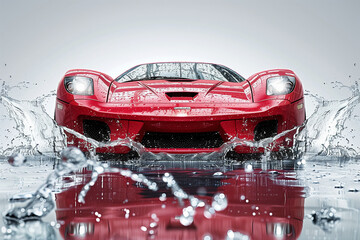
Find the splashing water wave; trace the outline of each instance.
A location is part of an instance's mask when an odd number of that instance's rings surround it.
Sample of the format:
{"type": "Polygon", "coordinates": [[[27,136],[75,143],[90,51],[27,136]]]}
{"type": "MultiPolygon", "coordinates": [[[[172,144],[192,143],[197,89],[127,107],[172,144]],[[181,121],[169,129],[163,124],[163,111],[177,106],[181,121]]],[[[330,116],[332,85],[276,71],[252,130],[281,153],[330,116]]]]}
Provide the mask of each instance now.
{"type": "Polygon", "coordinates": [[[85,197],[91,186],[94,185],[99,175],[104,172],[115,172],[130,178],[134,181],[142,183],[151,190],[156,191],[158,190],[157,184],[149,180],[143,175],[134,173],[129,170],[124,170],[110,167],[105,163],[101,163],[95,160],[86,159],[83,153],[78,148],[72,147],[64,149],[61,153],[61,160],[54,172],[51,173],[48,177],[45,184],[41,185],[34,194],[25,196],[22,194],[19,196],[12,197],[11,201],[16,202],[29,201],[25,206],[17,207],[10,210],[6,215],[6,219],[10,221],[15,221],[20,219],[24,220],[34,218],[39,218],[48,214],[54,207],[53,199],[51,194],[54,190],[56,181],[61,177],[67,174],[75,172],[90,166],[93,168],[92,172],[91,179],[82,189],[78,198],[78,202],[83,203],[85,202],[85,197]]]}
{"type": "MultiPolygon", "coordinates": [[[[298,141],[302,141],[306,143],[306,148],[304,151],[318,154],[319,155],[347,157],[358,157],[360,148],[358,146],[352,147],[348,147],[350,138],[345,136],[344,131],[347,127],[346,124],[350,119],[354,118],[355,109],[360,106],[360,91],[357,82],[353,85],[349,87],[337,82],[336,83],[341,87],[351,90],[352,96],[346,99],[329,101],[308,92],[307,95],[313,98],[317,103],[315,111],[307,121],[304,129],[302,130],[297,138],[298,141]]],[[[354,136],[356,133],[353,128],[352,131],[354,136]]]]}
{"type": "MultiPolygon", "coordinates": [[[[55,184],[58,179],[63,176],[80,170],[85,168],[92,167],[91,180],[83,186],[78,196],[78,203],[85,203],[86,194],[95,183],[99,175],[105,172],[112,173],[118,173],[123,176],[130,178],[134,181],[143,184],[149,189],[153,191],[158,191],[158,184],[149,180],[142,174],[134,173],[127,169],[122,169],[110,167],[105,163],[101,163],[95,160],[87,159],[79,149],[74,147],[67,147],[61,153],[61,160],[54,172],[49,175],[45,184],[41,185],[34,194],[21,194],[13,196],[10,200],[12,202],[27,202],[22,206],[14,207],[6,213],[4,219],[8,226],[12,227],[14,222],[34,220],[42,218],[51,212],[54,207],[54,202],[52,197],[52,193],[55,189],[55,184]]],[[[192,195],[189,195],[180,188],[173,176],[169,173],[164,173],[162,179],[171,190],[174,196],[178,201],[180,205],[184,205],[183,200],[188,199],[191,206],[184,207],[181,216],[179,217],[181,225],[189,226],[194,220],[196,208],[201,207],[206,207],[205,216],[209,218],[217,211],[223,211],[227,206],[227,198],[222,192],[214,195],[211,206],[206,206],[205,202],[192,195]]]]}
{"type": "Polygon", "coordinates": [[[43,100],[48,97],[53,96],[53,94],[50,94],[34,101],[21,101],[4,96],[1,96],[1,102],[7,109],[9,113],[9,117],[15,121],[17,130],[19,134],[16,138],[18,141],[13,140],[12,142],[16,142],[19,144],[1,150],[1,155],[5,156],[10,154],[14,151],[21,152],[26,155],[47,154],[51,155],[62,150],[66,145],[66,140],[64,132],[46,112],[42,104],[43,100]]]}

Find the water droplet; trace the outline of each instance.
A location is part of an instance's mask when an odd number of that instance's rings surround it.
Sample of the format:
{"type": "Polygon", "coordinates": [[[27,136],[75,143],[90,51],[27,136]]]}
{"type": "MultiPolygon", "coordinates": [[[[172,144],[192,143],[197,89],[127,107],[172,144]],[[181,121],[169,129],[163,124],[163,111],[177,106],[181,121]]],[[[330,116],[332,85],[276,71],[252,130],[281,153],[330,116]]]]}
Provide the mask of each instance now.
{"type": "Polygon", "coordinates": [[[209,219],[213,216],[212,215],[209,211],[210,210],[205,210],[204,213],[204,217],[208,219],[209,219]]]}
{"type": "Polygon", "coordinates": [[[239,232],[235,232],[231,230],[228,230],[227,235],[225,239],[228,240],[250,240],[250,238],[246,235],[239,232]]]}
{"type": "Polygon", "coordinates": [[[227,206],[228,205],[227,196],[226,198],[225,194],[221,193],[218,193],[214,195],[213,199],[212,206],[216,211],[220,211],[224,210],[227,206]]]}
{"type": "Polygon", "coordinates": [[[211,235],[207,234],[208,235],[204,235],[203,240],[212,240],[213,239],[211,235]]]}
{"type": "Polygon", "coordinates": [[[228,230],[227,234],[227,238],[232,239],[234,239],[235,234],[234,233],[232,230],[228,230]]]}
{"type": "Polygon", "coordinates": [[[245,172],[252,172],[253,171],[253,167],[252,164],[246,164],[245,167],[245,172]]]}
{"type": "Polygon", "coordinates": [[[11,166],[18,167],[25,163],[26,161],[26,159],[23,154],[19,153],[14,153],[8,158],[8,162],[11,166]]]}
{"type": "Polygon", "coordinates": [[[167,197],[166,199],[166,194],[164,193],[163,192],[159,198],[160,201],[166,201],[167,197]]]}
{"type": "Polygon", "coordinates": [[[193,207],[189,206],[185,208],[184,207],[182,215],[180,217],[180,223],[184,226],[190,226],[188,225],[192,224],[194,215],[195,215],[195,209],[193,207]]]}
{"type": "Polygon", "coordinates": [[[152,215],[151,213],[151,218],[156,221],[160,221],[159,220],[156,214],[154,212],[152,215]]]}
{"type": "Polygon", "coordinates": [[[66,167],[72,169],[77,169],[81,164],[86,162],[86,159],[84,153],[79,149],[75,147],[67,147],[62,151],[60,156],[62,161],[62,167],[66,167]]]}
{"type": "Polygon", "coordinates": [[[336,211],[334,208],[330,207],[331,208],[324,208],[319,211],[313,211],[311,215],[309,213],[308,218],[310,218],[313,222],[314,224],[319,226],[321,228],[326,232],[331,232],[331,231],[334,227],[336,222],[340,220],[340,218],[336,216],[336,211]]]}

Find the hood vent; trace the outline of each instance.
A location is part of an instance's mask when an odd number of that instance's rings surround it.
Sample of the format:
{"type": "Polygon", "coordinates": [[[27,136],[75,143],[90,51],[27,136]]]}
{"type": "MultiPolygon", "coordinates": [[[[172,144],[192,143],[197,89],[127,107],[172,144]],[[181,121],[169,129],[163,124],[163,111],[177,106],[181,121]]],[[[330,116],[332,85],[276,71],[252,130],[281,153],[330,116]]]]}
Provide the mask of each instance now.
{"type": "Polygon", "coordinates": [[[199,94],[196,92],[168,92],[164,94],[166,95],[166,96],[170,101],[177,100],[194,100],[194,98],[199,94]]]}
{"type": "Polygon", "coordinates": [[[193,82],[198,80],[188,79],[163,79],[169,82],[187,82],[185,83],[189,82],[193,82]]]}

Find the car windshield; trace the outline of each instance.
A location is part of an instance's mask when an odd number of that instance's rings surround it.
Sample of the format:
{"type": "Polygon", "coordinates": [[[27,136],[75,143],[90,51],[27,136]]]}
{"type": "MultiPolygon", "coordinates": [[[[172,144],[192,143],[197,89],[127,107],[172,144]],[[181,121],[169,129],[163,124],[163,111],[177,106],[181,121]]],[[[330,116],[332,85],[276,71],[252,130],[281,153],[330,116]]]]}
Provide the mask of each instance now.
{"type": "Polygon", "coordinates": [[[202,63],[176,62],[169,63],[155,63],[139,65],[129,70],[118,77],[116,81],[120,82],[137,81],[145,80],[164,79],[171,79],[175,80],[179,79],[186,80],[186,79],[193,80],[212,80],[232,82],[239,82],[244,81],[244,78],[239,75],[232,70],[223,66],[217,65],[216,64],[202,63]]]}

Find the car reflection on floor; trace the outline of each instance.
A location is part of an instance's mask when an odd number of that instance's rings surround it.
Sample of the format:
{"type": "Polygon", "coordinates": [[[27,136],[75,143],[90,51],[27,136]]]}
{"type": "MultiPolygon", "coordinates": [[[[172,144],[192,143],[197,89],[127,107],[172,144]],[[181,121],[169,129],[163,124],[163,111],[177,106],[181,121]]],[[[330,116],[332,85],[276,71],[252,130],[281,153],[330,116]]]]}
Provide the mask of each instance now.
{"type": "Polygon", "coordinates": [[[154,170],[142,173],[159,184],[159,191],[153,192],[144,186],[118,174],[110,173],[102,174],[86,196],[84,205],[77,202],[77,197],[82,187],[90,178],[89,172],[78,173],[64,178],[63,185],[66,189],[56,195],[56,211],[57,219],[61,224],[60,232],[65,239],[234,239],[237,234],[245,239],[294,239],[298,238],[302,230],[304,211],[305,188],[295,177],[294,171],[289,170],[265,171],[258,169],[250,171],[244,168],[217,174],[213,171],[194,169],[154,170]],[[212,196],[216,193],[223,193],[227,196],[228,204],[226,209],[210,215],[206,213],[206,207],[197,208],[194,220],[189,226],[182,225],[179,219],[184,207],[188,206],[189,202],[185,200],[182,205],[173,195],[161,179],[165,172],[170,172],[184,191],[204,201],[210,207],[212,196]]]}

